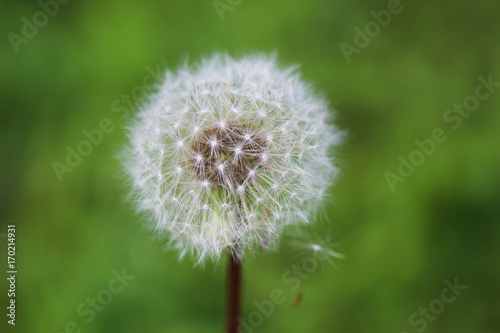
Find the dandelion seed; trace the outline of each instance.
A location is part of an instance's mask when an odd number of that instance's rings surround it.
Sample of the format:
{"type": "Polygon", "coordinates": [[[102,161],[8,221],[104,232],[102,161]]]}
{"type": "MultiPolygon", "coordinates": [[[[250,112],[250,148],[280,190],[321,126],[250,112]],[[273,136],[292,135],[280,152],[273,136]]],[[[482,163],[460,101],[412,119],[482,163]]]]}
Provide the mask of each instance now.
{"type": "Polygon", "coordinates": [[[303,258],[311,257],[312,256],[320,260],[322,265],[326,263],[335,266],[334,259],[342,259],[346,257],[344,255],[334,250],[334,248],[338,248],[340,244],[332,242],[331,230],[328,231],[320,235],[308,232],[298,229],[293,229],[289,231],[294,240],[290,243],[298,252],[297,256],[303,258]]]}

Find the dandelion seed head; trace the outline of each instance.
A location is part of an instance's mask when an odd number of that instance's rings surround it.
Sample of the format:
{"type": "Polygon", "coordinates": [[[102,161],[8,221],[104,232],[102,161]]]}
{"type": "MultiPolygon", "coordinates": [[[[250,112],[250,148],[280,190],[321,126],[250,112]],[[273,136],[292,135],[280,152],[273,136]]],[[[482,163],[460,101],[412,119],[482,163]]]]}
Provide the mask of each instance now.
{"type": "Polygon", "coordinates": [[[130,142],[124,154],[125,167],[130,177],[138,209],[151,214],[149,225],[154,232],[167,240],[167,247],[178,251],[181,258],[190,253],[200,263],[210,260],[217,261],[226,248],[240,259],[251,254],[260,247],[277,244],[285,226],[309,223],[308,214],[314,212],[337,173],[330,150],[341,142],[341,132],[328,122],[329,112],[326,102],[313,93],[309,85],[303,82],[293,68],[280,69],[273,56],[257,55],[236,59],[223,55],[216,55],[203,60],[199,65],[167,73],[156,92],[140,110],[132,124],[129,135],[130,142]]]}

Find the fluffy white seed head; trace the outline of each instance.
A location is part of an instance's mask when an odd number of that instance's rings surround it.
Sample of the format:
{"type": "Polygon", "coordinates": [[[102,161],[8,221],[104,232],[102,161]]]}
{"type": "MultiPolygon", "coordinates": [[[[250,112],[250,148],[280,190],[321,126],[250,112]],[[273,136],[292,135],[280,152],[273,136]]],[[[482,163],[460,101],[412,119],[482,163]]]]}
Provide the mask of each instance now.
{"type": "Polygon", "coordinates": [[[241,259],[256,249],[274,247],[286,225],[307,223],[317,203],[336,174],[329,151],[341,141],[341,133],[327,122],[329,115],[326,103],[311,92],[310,87],[301,81],[293,68],[282,70],[277,66],[273,57],[258,55],[237,59],[224,55],[215,55],[193,68],[186,67],[174,73],[168,71],[158,90],[140,110],[130,129],[130,143],[125,153],[125,168],[130,175],[138,208],[151,214],[150,227],[159,235],[168,239],[168,247],[178,250],[181,258],[189,253],[201,263],[208,259],[216,262],[225,248],[241,259]]]}

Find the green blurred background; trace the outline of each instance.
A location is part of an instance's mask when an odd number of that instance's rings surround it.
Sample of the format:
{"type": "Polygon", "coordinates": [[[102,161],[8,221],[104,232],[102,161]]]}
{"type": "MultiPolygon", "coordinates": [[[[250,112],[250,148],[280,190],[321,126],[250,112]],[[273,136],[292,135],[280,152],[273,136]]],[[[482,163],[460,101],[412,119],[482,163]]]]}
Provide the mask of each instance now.
{"type": "MultiPolygon", "coordinates": [[[[68,322],[74,322],[82,332],[221,332],[225,324],[225,263],[194,269],[190,260],[180,261],[141,227],[140,218],[124,199],[126,191],[115,153],[125,139],[123,128],[128,122],[112,111],[112,103],[140,88],[149,68],[176,68],[188,57],[192,62],[221,49],[237,56],[251,51],[278,52],[282,65],[300,64],[303,77],[325,94],[337,112],[336,123],[350,134],[339,154],[342,175],[330,192],[332,199],[311,231],[333,240],[346,258],[314,271],[305,282],[302,305],[291,308],[296,292],[281,278],[294,264],[294,249],[283,242],[279,252],[262,254],[244,264],[244,319],[257,309],[253,302],[267,300],[273,289],[282,290],[287,298],[254,332],[500,332],[500,111],[500,91],[495,91],[455,130],[442,118],[448,108],[474,94],[480,75],[500,81],[500,5],[499,1],[429,0],[402,1],[402,10],[347,62],[339,44],[354,44],[355,26],[363,30],[373,18],[370,12],[386,9],[389,1],[290,1],[220,1],[230,7],[220,17],[212,1],[72,1],[60,6],[58,13],[14,51],[7,33],[22,34],[23,16],[30,21],[41,8],[36,1],[2,1],[0,25],[3,34],[1,47],[0,196],[2,277],[6,274],[6,224],[17,224],[17,326],[8,330],[23,332],[64,332],[68,322]],[[73,148],[85,138],[81,131],[97,128],[103,118],[110,118],[114,128],[72,172],[64,174],[60,183],[51,165],[55,161],[65,163],[67,145],[73,148]],[[393,192],[385,178],[386,171],[397,173],[400,155],[407,159],[417,147],[414,141],[428,139],[435,128],[442,128],[448,137],[404,182],[396,184],[393,192]],[[122,267],[135,278],[90,320],[76,311],[88,297],[96,297],[122,267]],[[441,297],[447,279],[469,287],[427,325],[411,324],[408,317],[441,297]]],[[[6,279],[0,279],[2,310],[7,306],[6,279]]],[[[5,309],[1,311],[2,327],[6,327],[5,309]]]]}

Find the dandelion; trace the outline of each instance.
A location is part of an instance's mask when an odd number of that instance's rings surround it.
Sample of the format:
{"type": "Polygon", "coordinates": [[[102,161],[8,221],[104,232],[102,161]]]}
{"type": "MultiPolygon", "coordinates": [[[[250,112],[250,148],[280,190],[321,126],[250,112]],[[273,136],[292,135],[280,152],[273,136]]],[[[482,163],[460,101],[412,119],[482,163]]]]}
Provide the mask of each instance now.
{"type": "Polygon", "coordinates": [[[224,55],[216,55],[204,60],[197,66],[167,73],[158,90],[140,110],[131,127],[129,135],[130,143],[125,153],[125,167],[130,176],[138,210],[150,213],[150,228],[158,235],[166,239],[168,248],[176,250],[181,258],[189,254],[201,264],[207,261],[217,261],[226,249],[230,254],[231,281],[238,280],[241,260],[259,249],[275,248],[286,226],[310,223],[310,213],[314,211],[337,172],[329,152],[341,141],[342,133],[328,123],[329,114],[326,102],[313,93],[310,86],[301,81],[295,68],[279,69],[273,56],[255,55],[237,59],[224,55]]]}

